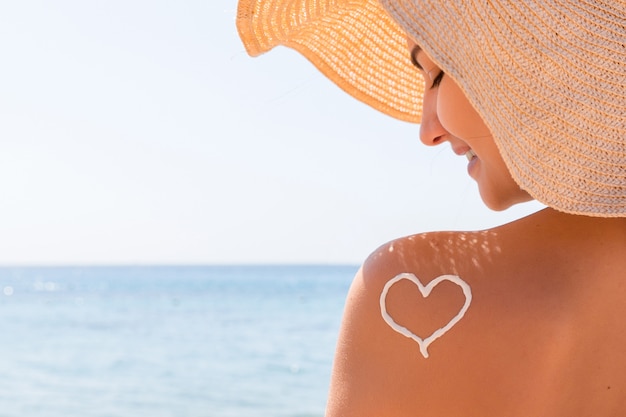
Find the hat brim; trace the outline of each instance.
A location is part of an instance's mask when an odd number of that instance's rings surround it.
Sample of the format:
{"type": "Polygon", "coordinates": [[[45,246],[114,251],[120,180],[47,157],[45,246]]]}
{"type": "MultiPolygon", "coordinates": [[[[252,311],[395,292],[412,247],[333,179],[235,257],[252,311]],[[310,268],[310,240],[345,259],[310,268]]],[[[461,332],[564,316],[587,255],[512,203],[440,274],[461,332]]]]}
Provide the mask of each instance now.
{"type": "Polygon", "coordinates": [[[389,16],[376,0],[323,2],[316,0],[239,0],[237,14],[237,29],[247,51],[252,56],[257,56],[270,50],[276,46],[282,45],[296,50],[304,56],[328,78],[350,95],[378,110],[397,119],[414,123],[420,123],[424,84],[420,72],[411,65],[404,32],[389,16]]]}

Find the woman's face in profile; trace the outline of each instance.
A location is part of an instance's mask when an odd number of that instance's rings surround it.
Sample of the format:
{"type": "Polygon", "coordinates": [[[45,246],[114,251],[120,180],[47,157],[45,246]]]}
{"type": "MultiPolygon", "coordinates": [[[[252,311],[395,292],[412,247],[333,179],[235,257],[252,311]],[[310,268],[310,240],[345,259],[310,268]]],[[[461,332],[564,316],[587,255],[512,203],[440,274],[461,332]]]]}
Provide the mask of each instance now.
{"type": "Polygon", "coordinates": [[[514,204],[531,200],[530,195],[518,187],[505,164],[488,128],[455,81],[445,75],[443,71],[413,42],[409,39],[408,46],[413,61],[423,74],[426,85],[424,95],[422,121],[420,127],[420,139],[425,144],[431,147],[448,141],[456,155],[466,156],[468,160],[468,173],[477,182],[482,199],[489,208],[496,210],[503,210],[514,204]]]}

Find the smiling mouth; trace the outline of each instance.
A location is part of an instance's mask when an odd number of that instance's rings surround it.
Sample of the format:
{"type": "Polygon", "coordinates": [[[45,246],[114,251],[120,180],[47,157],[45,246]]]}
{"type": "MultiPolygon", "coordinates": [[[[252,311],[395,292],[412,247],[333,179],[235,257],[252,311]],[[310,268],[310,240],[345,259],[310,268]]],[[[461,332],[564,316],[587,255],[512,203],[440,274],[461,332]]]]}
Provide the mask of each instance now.
{"type": "Polygon", "coordinates": [[[465,155],[468,160],[468,161],[472,161],[473,159],[477,157],[477,156],[473,150],[470,150],[466,152],[465,155]]]}

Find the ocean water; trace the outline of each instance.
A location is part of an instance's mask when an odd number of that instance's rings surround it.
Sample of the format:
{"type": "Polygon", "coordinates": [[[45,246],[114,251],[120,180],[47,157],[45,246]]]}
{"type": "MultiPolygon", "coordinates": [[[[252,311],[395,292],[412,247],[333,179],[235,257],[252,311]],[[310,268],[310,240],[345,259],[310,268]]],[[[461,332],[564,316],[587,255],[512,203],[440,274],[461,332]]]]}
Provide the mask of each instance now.
{"type": "Polygon", "coordinates": [[[323,417],[334,350],[346,293],[357,268],[352,266],[294,266],[194,267],[90,267],[0,268],[0,417],[136,416],[285,417],[323,417]]]}

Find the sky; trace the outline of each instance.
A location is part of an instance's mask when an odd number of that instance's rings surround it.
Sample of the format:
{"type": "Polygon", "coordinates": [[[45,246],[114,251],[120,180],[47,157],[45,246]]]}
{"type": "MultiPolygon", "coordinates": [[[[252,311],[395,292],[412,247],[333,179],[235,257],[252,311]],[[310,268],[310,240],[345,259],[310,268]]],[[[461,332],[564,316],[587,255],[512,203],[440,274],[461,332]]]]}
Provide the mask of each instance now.
{"type": "Polygon", "coordinates": [[[467,176],[465,158],[454,155],[448,146],[426,148],[419,140],[419,126],[396,121],[356,101],[318,73],[312,65],[295,52],[282,47],[255,59],[247,56],[235,29],[236,0],[145,1],[141,0],[22,0],[0,2],[0,265],[270,264],[284,263],[360,264],[377,246],[397,237],[434,230],[477,230],[503,224],[542,208],[533,202],[497,214],[482,205],[474,182],[467,176]]]}

